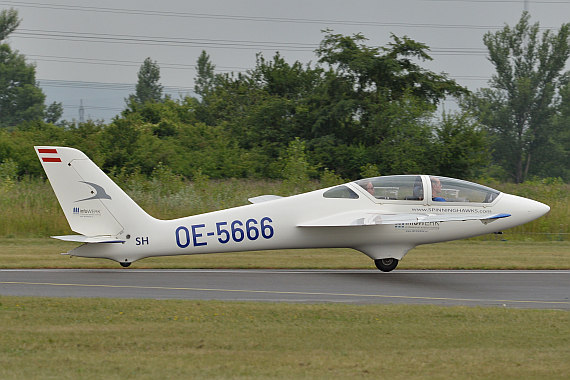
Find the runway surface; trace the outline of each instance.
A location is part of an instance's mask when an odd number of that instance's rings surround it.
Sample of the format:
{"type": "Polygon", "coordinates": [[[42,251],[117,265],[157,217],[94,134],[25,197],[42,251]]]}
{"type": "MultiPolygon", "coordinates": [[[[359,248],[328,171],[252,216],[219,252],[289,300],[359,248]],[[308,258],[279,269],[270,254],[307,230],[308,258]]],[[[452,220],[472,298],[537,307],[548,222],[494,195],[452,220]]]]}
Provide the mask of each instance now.
{"type": "Polygon", "coordinates": [[[365,270],[166,270],[122,269],[113,270],[51,269],[41,270],[8,269],[0,271],[0,295],[24,296],[131,298],[246,301],[294,302],[383,303],[488,306],[555,309],[570,310],[570,271],[466,271],[398,270],[388,273],[365,270]]]}

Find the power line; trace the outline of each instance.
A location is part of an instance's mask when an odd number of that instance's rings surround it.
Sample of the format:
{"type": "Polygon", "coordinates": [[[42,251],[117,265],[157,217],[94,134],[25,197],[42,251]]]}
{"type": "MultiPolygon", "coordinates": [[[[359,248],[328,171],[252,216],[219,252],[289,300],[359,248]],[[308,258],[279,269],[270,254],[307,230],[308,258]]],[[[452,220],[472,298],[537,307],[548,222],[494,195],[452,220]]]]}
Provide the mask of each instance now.
{"type": "Polygon", "coordinates": [[[31,31],[22,30],[13,32],[12,36],[20,38],[28,38],[54,40],[60,40],[124,44],[164,45],[173,46],[198,47],[202,48],[206,47],[213,48],[236,49],[278,50],[285,51],[312,51],[317,47],[312,44],[299,44],[274,42],[270,45],[264,42],[221,40],[209,40],[187,39],[171,37],[153,37],[122,35],[111,35],[95,33],[62,32],[54,31],[31,31]]]}
{"type": "MultiPolygon", "coordinates": [[[[21,38],[29,38],[82,41],[112,43],[164,45],[179,46],[194,46],[215,48],[250,49],[293,51],[313,51],[318,47],[314,44],[284,42],[252,41],[230,40],[200,39],[191,39],[172,37],[144,36],[126,35],[116,35],[97,33],[89,33],[61,31],[51,31],[28,29],[23,29],[12,34],[21,38]]],[[[479,55],[487,53],[485,48],[474,48],[452,47],[439,48],[435,47],[428,50],[435,55],[479,55]]],[[[181,64],[176,64],[179,66],[188,66],[181,64]]]]}
{"type": "Polygon", "coordinates": [[[127,40],[137,40],[159,42],[189,43],[208,44],[231,44],[261,46],[299,47],[315,49],[315,44],[311,43],[293,42],[260,41],[244,40],[211,39],[201,38],[193,38],[154,36],[120,34],[98,33],[90,32],[62,31],[54,30],[30,29],[20,28],[14,32],[15,34],[47,36],[64,37],[91,38],[127,40]]]}
{"type": "MultiPolygon", "coordinates": [[[[85,81],[58,80],[44,79],[38,79],[38,81],[42,87],[47,87],[80,88],[96,90],[106,90],[129,91],[134,91],[137,84],[127,83],[97,82],[85,81]]],[[[187,87],[163,86],[163,90],[166,92],[175,93],[185,93],[192,92],[194,88],[187,87]]]]}
{"type": "MultiPolygon", "coordinates": [[[[103,59],[74,57],[35,55],[30,54],[25,56],[33,61],[80,64],[99,65],[134,67],[140,67],[141,63],[137,61],[130,61],[103,59]]],[[[160,69],[190,70],[195,71],[196,69],[195,65],[158,62],[160,69]]],[[[215,72],[221,73],[225,73],[237,71],[243,71],[252,70],[252,67],[224,66],[219,66],[215,65],[215,72]]],[[[433,50],[437,53],[431,55],[484,55],[484,52],[472,51],[465,51],[459,50],[456,52],[433,50]]]]}
{"type": "MultiPolygon", "coordinates": [[[[233,21],[260,22],[306,24],[337,25],[366,26],[385,27],[404,27],[456,29],[500,29],[504,26],[489,25],[447,24],[412,23],[402,22],[387,22],[329,19],[288,18],[284,17],[252,16],[225,14],[184,12],[176,11],[150,10],[87,6],[60,4],[51,4],[36,2],[10,1],[0,0],[0,4],[15,6],[57,10],[91,12],[134,15],[186,18],[226,20],[233,21]]],[[[522,0],[430,0],[434,2],[460,2],[483,3],[522,3],[522,0]]],[[[569,0],[546,0],[544,1],[529,1],[535,4],[570,4],[569,0]]]]}
{"type": "Polygon", "coordinates": [[[520,4],[526,2],[536,4],[570,4],[570,0],[426,0],[424,1],[439,2],[456,2],[479,3],[516,3],[520,4]]]}
{"type": "Polygon", "coordinates": [[[86,6],[69,5],[59,4],[50,4],[34,2],[8,1],[0,1],[0,4],[5,4],[15,6],[72,11],[96,12],[118,14],[170,17],[224,20],[236,21],[259,22],[284,23],[303,24],[338,25],[388,27],[440,28],[447,29],[500,29],[504,26],[457,24],[441,24],[419,23],[395,22],[362,21],[354,20],[326,19],[291,18],[281,17],[253,16],[223,14],[201,13],[181,12],[177,11],[151,10],[86,6]]]}
{"type": "MultiPolygon", "coordinates": [[[[26,57],[36,61],[85,64],[118,66],[135,67],[140,67],[143,62],[128,60],[104,59],[98,58],[76,57],[60,56],[27,54],[26,57]]],[[[195,70],[196,65],[177,63],[165,63],[159,62],[160,68],[191,70],[195,70]]],[[[230,66],[216,66],[216,71],[221,72],[236,70],[247,70],[250,69],[246,67],[230,66]]]]}
{"type": "Polygon", "coordinates": [[[81,105],[81,104],[78,105],[64,104],[62,106],[67,109],[78,109],[78,110],[82,107],[86,110],[91,110],[110,111],[122,112],[125,108],[112,107],[98,106],[81,105]]]}

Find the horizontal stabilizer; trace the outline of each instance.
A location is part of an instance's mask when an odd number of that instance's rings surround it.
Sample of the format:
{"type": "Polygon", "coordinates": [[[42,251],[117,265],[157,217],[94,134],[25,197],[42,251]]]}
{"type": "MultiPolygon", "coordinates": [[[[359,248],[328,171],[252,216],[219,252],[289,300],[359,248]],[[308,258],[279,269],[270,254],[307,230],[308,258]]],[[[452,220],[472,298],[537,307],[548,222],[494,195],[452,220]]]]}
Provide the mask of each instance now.
{"type": "Polygon", "coordinates": [[[380,225],[400,224],[405,223],[432,222],[464,221],[471,220],[491,221],[511,216],[505,213],[489,215],[475,214],[425,214],[403,213],[382,213],[375,211],[362,211],[349,212],[330,216],[316,220],[298,224],[297,227],[332,227],[355,226],[380,225]]]}
{"type": "Polygon", "coordinates": [[[82,235],[66,235],[62,236],[52,236],[52,238],[58,239],[64,241],[76,242],[81,243],[123,243],[126,241],[124,240],[117,239],[110,236],[96,236],[90,237],[82,235]]]}
{"type": "Polygon", "coordinates": [[[248,201],[254,204],[256,203],[260,203],[264,202],[271,201],[283,198],[282,196],[272,195],[260,195],[262,196],[253,197],[248,199],[248,201]]]}

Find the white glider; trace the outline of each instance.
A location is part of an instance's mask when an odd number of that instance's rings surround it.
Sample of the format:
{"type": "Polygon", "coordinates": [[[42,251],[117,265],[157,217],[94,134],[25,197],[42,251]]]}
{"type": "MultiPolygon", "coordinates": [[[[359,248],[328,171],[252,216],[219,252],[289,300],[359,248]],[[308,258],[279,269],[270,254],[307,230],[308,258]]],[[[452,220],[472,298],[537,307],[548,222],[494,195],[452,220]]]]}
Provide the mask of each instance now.
{"type": "Polygon", "coordinates": [[[112,259],[126,267],[135,261],[146,257],[260,250],[308,248],[354,248],[372,258],[379,270],[392,271],[408,251],[418,245],[458,239],[497,232],[529,222],[547,213],[549,206],[533,200],[500,192],[478,184],[451,178],[422,175],[385,176],[366,179],[288,197],[266,195],[250,198],[252,204],[173,220],[159,220],[149,215],[136,203],[81,151],[66,147],[37,146],[36,151],[71,228],[78,235],[54,236],[54,238],[83,244],[67,253],[72,256],[112,259]]]}

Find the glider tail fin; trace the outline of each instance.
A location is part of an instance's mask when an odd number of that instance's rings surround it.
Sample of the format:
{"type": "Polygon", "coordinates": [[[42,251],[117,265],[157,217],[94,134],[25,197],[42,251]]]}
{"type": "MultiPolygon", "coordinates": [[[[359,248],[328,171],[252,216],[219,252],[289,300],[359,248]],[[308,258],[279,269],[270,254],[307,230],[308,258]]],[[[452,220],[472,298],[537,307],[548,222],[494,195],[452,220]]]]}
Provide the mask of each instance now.
{"type": "Polygon", "coordinates": [[[99,242],[114,242],[129,229],[155,220],[141,208],[92,161],[82,152],[73,148],[45,146],[35,146],[36,152],[72,230],[89,238],[99,237],[99,242]]]}

